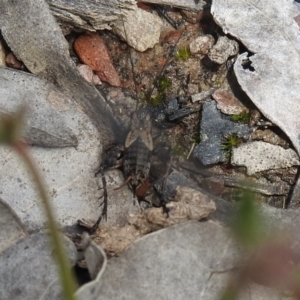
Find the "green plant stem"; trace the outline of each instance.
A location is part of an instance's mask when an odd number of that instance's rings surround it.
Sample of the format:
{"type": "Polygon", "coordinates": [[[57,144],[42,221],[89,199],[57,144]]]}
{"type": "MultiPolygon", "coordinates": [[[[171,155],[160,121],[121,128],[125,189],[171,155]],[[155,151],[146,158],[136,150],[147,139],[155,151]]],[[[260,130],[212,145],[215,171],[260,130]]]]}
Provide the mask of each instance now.
{"type": "Polygon", "coordinates": [[[69,261],[66,255],[63,242],[56,223],[54,214],[48,196],[45,186],[36,166],[34,162],[30,156],[26,148],[26,145],[20,141],[18,141],[13,144],[14,148],[24,161],[28,167],[33,177],[35,183],[40,194],[44,208],[45,213],[49,224],[50,236],[52,240],[55,250],[56,256],[55,256],[59,267],[59,271],[62,285],[64,293],[64,299],[69,300],[75,300],[75,284],[69,261]]]}

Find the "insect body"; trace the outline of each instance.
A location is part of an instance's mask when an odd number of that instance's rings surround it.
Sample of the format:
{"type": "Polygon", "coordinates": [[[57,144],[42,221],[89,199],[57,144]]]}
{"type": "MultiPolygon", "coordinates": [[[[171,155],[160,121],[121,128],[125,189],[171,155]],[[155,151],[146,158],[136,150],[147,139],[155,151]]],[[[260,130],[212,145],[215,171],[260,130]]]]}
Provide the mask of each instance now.
{"type": "Polygon", "coordinates": [[[153,148],[153,142],[151,134],[151,130],[152,126],[150,113],[145,109],[141,109],[133,114],[130,130],[126,138],[125,144],[125,148],[123,165],[123,169],[126,180],[125,183],[128,183],[133,190],[134,196],[135,196],[136,189],[145,184],[149,181],[150,161],[153,148]]]}

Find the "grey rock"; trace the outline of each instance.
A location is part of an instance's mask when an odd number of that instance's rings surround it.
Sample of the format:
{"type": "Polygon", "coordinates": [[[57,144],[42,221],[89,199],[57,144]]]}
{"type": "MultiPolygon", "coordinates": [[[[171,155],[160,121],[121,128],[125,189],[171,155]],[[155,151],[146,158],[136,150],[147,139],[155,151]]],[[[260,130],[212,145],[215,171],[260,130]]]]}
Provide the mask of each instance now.
{"type": "MultiPolygon", "coordinates": [[[[30,153],[46,183],[49,193],[58,221],[61,226],[73,225],[79,218],[89,218],[95,221],[99,214],[99,199],[100,193],[98,184],[94,175],[101,162],[100,157],[101,146],[99,133],[87,117],[75,103],[61,93],[51,84],[30,74],[6,69],[0,69],[1,95],[0,103],[11,111],[20,105],[26,103],[30,103],[36,113],[36,119],[29,119],[29,124],[39,121],[40,127],[46,131],[53,133],[53,128],[60,132],[61,128],[71,128],[78,141],[77,147],[57,148],[30,147],[30,153]],[[11,90],[5,89],[5,84],[11,86],[11,90]]],[[[0,183],[1,197],[16,213],[28,230],[38,230],[46,224],[40,198],[36,190],[36,185],[32,180],[28,170],[24,165],[17,154],[10,148],[2,146],[0,150],[0,183]]]]}
{"type": "Polygon", "coordinates": [[[256,193],[260,193],[266,195],[272,196],[273,195],[287,195],[290,189],[290,187],[286,182],[282,181],[273,183],[249,182],[242,181],[242,180],[233,176],[224,176],[224,181],[226,186],[236,187],[242,189],[244,189],[248,191],[252,191],[256,193]]]}
{"type": "Polygon", "coordinates": [[[48,147],[62,147],[77,146],[78,142],[73,130],[67,126],[63,116],[59,111],[65,109],[63,102],[70,102],[70,99],[61,94],[57,89],[44,81],[26,73],[6,68],[0,68],[0,109],[1,113],[12,114],[23,104],[27,109],[27,114],[25,120],[23,135],[27,143],[34,145],[48,147]]]}
{"type": "MultiPolygon", "coordinates": [[[[216,222],[188,222],[165,229],[148,235],[139,240],[118,257],[111,259],[108,263],[106,270],[101,269],[99,279],[81,288],[78,292],[79,299],[118,299],[122,296],[127,299],[153,299],[153,296],[157,299],[181,299],[187,297],[191,299],[206,299],[217,299],[221,292],[228,282],[231,274],[241,265],[239,248],[228,234],[230,232],[217,222],[227,225],[231,224],[235,211],[236,205],[217,197],[213,197],[218,209],[208,218],[216,222]]],[[[263,234],[270,234],[276,237],[276,233],[293,232],[292,247],[297,252],[300,246],[300,234],[298,229],[300,225],[299,212],[273,208],[266,205],[261,205],[260,210],[264,217],[264,223],[261,229],[263,234]]],[[[263,286],[252,284],[243,290],[240,299],[247,300],[271,300],[280,299],[276,291],[263,286]]],[[[176,174],[174,181],[180,177],[176,174]]]]}
{"type": "Polygon", "coordinates": [[[240,137],[245,139],[249,137],[253,130],[244,124],[239,124],[235,122],[231,121],[230,117],[221,114],[219,110],[217,109],[215,101],[208,101],[203,104],[202,116],[200,126],[200,139],[201,141],[199,145],[197,145],[194,151],[194,156],[196,157],[205,165],[213,164],[226,161],[226,153],[222,149],[222,144],[226,135],[235,133],[240,137]]]}
{"type": "MultiPolygon", "coordinates": [[[[133,192],[129,189],[127,185],[124,185],[125,180],[123,175],[120,170],[111,170],[106,172],[105,171],[106,185],[108,196],[108,208],[107,219],[104,224],[107,226],[124,226],[127,222],[126,215],[136,213],[140,211],[139,205],[135,205],[134,201],[133,192]]],[[[101,176],[97,177],[99,188],[103,188],[101,176]]],[[[100,216],[101,210],[100,203],[105,199],[98,199],[99,203],[98,216],[100,216]]],[[[93,217],[90,221],[95,221],[93,217]]]]}
{"type": "MultiPolygon", "coordinates": [[[[13,300],[23,299],[51,299],[56,300],[62,297],[61,285],[58,274],[56,262],[53,257],[53,249],[47,234],[43,233],[36,233],[22,240],[12,247],[8,249],[0,255],[0,274],[1,278],[0,285],[0,298],[4,300],[15,299],[13,300]]],[[[77,260],[77,252],[73,243],[68,239],[64,238],[67,254],[73,266],[77,260]]]]}
{"type": "Polygon", "coordinates": [[[74,26],[78,28],[86,29],[90,31],[102,30],[106,29],[111,30],[110,22],[120,19],[120,14],[123,15],[127,10],[134,9],[136,5],[135,1],[131,0],[91,0],[87,2],[79,0],[47,0],[53,14],[58,20],[62,24],[73,27],[74,26]]]}
{"type": "Polygon", "coordinates": [[[205,36],[200,36],[198,37],[190,43],[189,47],[191,52],[191,54],[196,54],[198,53],[203,55],[208,54],[208,53],[214,44],[215,41],[212,35],[203,35],[205,36]]]}
{"type": "Polygon", "coordinates": [[[297,154],[294,150],[290,149],[285,149],[279,146],[267,143],[260,141],[248,142],[250,143],[243,144],[236,148],[233,148],[232,153],[231,164],[241,166],[246,166],[248,175],[253,175],[254,173],[266,170],[282,168],[286,168],[292,166],[299,165],[300,163],[299,158],[297,154]]]}
{"type": "Polygon", "coordinates": [[[223,29],[226,34],[230,34],[238,39],[254,54],[243,53],[238,57],[233,69],[242,88],[257,107],[267,118],[282,129],[291,140],[298,154],[300,154],[300,141],[299,137],[300,127],[300,122],[299,118],[300,110],[299,100],[300,88],[299,81],[300,71],[300,61],[298,60],[300,48],[299,27],[294,18],[299,15],[299,10],[294,1],[287,1],[283,0],[275,1],[270,0],[264,1],[255,1],[255,10],[252,3],[246,0],[239,1],[231,0],[217,0],[212,3],[211,10],[215,20],[223,29]]]}
{"type": "Polygon", "coordinates": [[[93,283],[80,295],[79,299],[119,299],[123,297],[127,299],[199,299],[200,294],[202,299],[216,299],[221,290],[225,287],[228,279],[228,271],[235,267],[239,258],[239,250],[224,228],[215,222],[205,222],[201,223],[193,221],[171,227],[146,236],[138,241],[124,253],[121,257],[110,260],[100,282],[93,283]]]}
{"type": "Polygon", "coordinates": [[[22,61],[29,70],[31,72],[46,79],[60,88],[62,92],[79,105],[89,117],[100,132],[102,137],[105,141],[110,142],[120,133],[120,129],[104,99],[99,92],[82,78],[71,59],[69,52],[69,46],[53,16],[50,11],[49,7],[44,0],[31,0],[17,4],[16,6],[13,2],[5,0],[0,7],[0,13],[2,17],[0,21],[1,34],[18,59],[22,61]]]}
{"type": "Polygon", "coordinates": [[[293,190],[292,196],[289,203],[288,208],[299,209],[300,205],[300,176],[298,177],[293,190]]]}
{"type": "MultiPolygon", "coordinates": [[[[86,261],[87,267],[92,280],[96,279],[96,281],[99,280],[106,267],[107,263],[107,258],[105,253],[101,247],[91,240],[91,239],[87,233],[85,232],[83,235],[80,247],[83,249],[85,261],[86,261]]],[[[77,291],[77,294],[82,292],[81,291],[77,291]]]]}
{"type": "Polygon", "coordinates": [[[195,102],[203,100],[211,96],[216,90],[216,88],[212,88],[206,91],[203,91],[199,93],[193,95],[192,94],[191,99],[194,104],[195,102]]]}
{"type": "Polygon", "coordinates": [[[238,44],[236,41],[228,39],[226,36],[220,36],[216,44],[212,47],[208,54],[208,57],[214,62],[218,64],[222,64],[226,62],[229,57],[238,54],[239,48],[238,44]]]}
{"type": "Polygon", "coordinates": [[[12,246],[21,239],[25,238],[27,235],[27,233],[23,225],[17,216],[9,206],[1,199],[0,200],[0,253],[1,253],[7,249],[12,246]]]}

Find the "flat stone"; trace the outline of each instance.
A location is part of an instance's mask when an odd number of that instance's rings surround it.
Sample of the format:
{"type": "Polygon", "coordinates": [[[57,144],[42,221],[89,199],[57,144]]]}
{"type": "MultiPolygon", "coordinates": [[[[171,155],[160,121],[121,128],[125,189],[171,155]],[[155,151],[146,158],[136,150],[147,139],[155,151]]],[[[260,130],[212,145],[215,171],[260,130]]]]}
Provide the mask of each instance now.
{"type": "Polygon", "coordinates": [[[272,169],[285,168],[293,166],[300,165],[299,157],[295,151],[291,149],[285,149],[279,146],[259,141],[247,143],[233,149],[231,163],[235,165],[242,166],[246,166],[248,175],[253,175],[254,173],[272,169]]]}
{"type": "Polygon", "coordinates": [[[226,161],[226,154],[222,148],[222,144],[226,135],[231,134],[236,134],[240,137],[246,139],[249,137],[253,130],[245,124],[240,124],[232,121],[229,117],[224,115],[217,109],[215,101],[208,101],[203,104],[202,115],[200,126],[200,138],[201,142],[196,147],[194,151],[194,156],[196,157],[205,165],[213,164],[226,161]]]}
{"type": "Polygon", "coordinates": [[[229,270],[237,266],[240,255],[239,250],[228,231],[215,222],[205,222],[191,221],[149,234],[132,245],[119,257],[111,260],[100,280],[91,283],[77,294],[79,300],[84,299],[118,299],[122,298],[127,299],[199,299],[199,294],[203,300],[216,299],[229,280],[229,270]],[[152,286],[155,281],[155,290],[152,286]]]}
{"type": "Polygon", "coordinates": [[[69,104],[71,101],[52,85],[29,74],[8,68],[0,68],[1,77],[0,84],[0,111],[1,109],[0,120],[3,114],[13,114],[22,105],[26,105],[27,110],[21,134],[25,139],[28,144],[45,147],[58,148],[77,146],[78,144],[77,138],[72,126],[68,126],[65,119],[60,112],[70,110],[69,104]]]}
{"type": "Polygon", "coordinates": [[[203,100],[209,97],[213,94],[216,89],[214,88],[212,88],[206,91],[203,91],[199,93],[193,95],[192,94],[191,99],[194,104],[195,102],[203,100]]]}
{"type": "MultiPolygon", "coordinates": [[[[27,237],[8,249],[0,255],[0,274],[1,278],[0,285],[0,299],[12,299],[16,300],[23,299],[47,299],[52,300],[62,299],[61,283],[59,277],[56,263],[53,257],[53,253],[54,249],[49,240],[49,235],[45,233],[37,233],[27,237]]],[[[63,240],[65,242],[67,253],[73,267],[77,260],[77,252],[74,244],[68,239],[65,236],[63,240]]]]}
{"type": "Polygon", "coordinates": [[[232,91],[224,89],[217,89],[212,95],[212,96],[217,102],[217,108],[221,110],[224,114],[230,115],[234,115],[234,114],[238,115],[248,110],[247,109],[237,98],[236,98],[232,92],[232,91]]]}

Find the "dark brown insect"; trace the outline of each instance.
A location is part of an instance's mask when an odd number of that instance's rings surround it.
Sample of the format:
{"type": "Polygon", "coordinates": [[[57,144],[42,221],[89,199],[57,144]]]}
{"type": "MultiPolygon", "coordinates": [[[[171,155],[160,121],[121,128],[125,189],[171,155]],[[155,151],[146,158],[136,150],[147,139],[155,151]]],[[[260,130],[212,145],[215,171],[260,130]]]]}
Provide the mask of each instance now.
{"type": "Polygon", "coordinates": [[[124,184],[128,184],[133,190],[134,196],[136,196],[136,191],[140,186],[145,185],[146,181],[149,181],[150,161],[153,148],[153,142],[151,132],[152,127],[150,114],[147,109],[143,108],[134,113],[132,119],[130,130],[126,138],[123,165],[123,169],[126,180],[124,184]]]}

